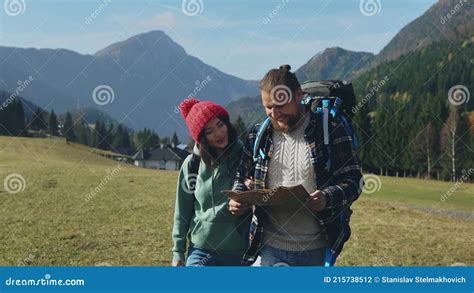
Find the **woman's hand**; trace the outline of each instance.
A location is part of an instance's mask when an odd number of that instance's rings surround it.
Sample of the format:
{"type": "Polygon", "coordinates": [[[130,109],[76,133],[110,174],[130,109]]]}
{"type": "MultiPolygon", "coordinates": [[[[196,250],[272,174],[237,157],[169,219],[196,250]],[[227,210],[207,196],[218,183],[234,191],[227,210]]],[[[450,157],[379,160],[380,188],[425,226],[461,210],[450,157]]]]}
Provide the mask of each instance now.
{"type": "Polygon", "coordinates": [[[246,178],[244,182],[244,183],[248,190],[253,190],[255,186],[255,180],[254,182],[253,177],[249,177],[251,178],[246,178]]]}
{"type": "Polygon", "coordinates": [[[182,260],[173,260],[172,262],[172,266],[174,267],[181,266],[185,266],[185,262],[182,260]]]}
{"type": "Polygon", "coordinates": [[[229,209],[230,213],[234,215],[239,216],[245,213],[250,207],[250,205],[246,203],[240,203],[231,199],[230,198],[229,205],[229,209]]]}

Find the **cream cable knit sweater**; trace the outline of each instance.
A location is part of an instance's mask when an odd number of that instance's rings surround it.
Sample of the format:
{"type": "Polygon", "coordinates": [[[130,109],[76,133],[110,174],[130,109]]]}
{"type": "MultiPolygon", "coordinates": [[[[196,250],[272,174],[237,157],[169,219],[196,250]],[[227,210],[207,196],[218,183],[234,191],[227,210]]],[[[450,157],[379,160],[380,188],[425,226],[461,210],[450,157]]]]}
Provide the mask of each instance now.
{"type": "MultiPolygon", "coordinates": [[[[300,251],[314,249],[323,247],[327,245],[326,237],[319,224],[315,218],[312,211],[306,206],[299,202],[291,205],[271,206],[264,208],[269,215],[264,223],[264,228],[263,243],[276,248],[291,251],[300,251]]],[[[279,186],[294,186],[301,183],[310,194],[316,190],[314,170],[312,166],[309,149],[304,138],[304,133],[309,123],[309,115],[306,115],[302,123],[289,133],[284,133],[280,131],[274,131],[273,136],[273,152],[272,157],[269,163],[269,170],[266,184],[267,188],[273,188],[279,186]]]]}

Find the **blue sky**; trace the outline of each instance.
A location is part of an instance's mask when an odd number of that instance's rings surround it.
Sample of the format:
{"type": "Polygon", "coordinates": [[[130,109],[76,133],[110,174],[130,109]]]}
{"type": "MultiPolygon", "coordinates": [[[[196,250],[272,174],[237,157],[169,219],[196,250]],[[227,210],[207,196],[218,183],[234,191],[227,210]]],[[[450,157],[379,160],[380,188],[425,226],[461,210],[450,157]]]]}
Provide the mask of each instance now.
{"type": "Polygon", "coordinates": [[[294,69],[302,65],[318,52],[328,47],[338,46],[351,50],[378,53],[401,28],[425,12],[437,0],[292,0],[262,1],[194,0],[197,4],[193,7],[193,0],[174,1],[138,0],[134,1],[114,0],[3,0],[4,4],[0,12],[0,45],[6,46],[48,48],[65,48],[84,54],[92,54],[110,44],[150,30],[163,30],[190,54],[227,73],[246,79],[259,79],[268,69],[284,64],[291,64],[294,69]],[[22,13],[14,16],[7,14],[7,2],[19,1],[22,13]],[[374,2],[376,6],[361,6],[361,2],[374,2]]]}

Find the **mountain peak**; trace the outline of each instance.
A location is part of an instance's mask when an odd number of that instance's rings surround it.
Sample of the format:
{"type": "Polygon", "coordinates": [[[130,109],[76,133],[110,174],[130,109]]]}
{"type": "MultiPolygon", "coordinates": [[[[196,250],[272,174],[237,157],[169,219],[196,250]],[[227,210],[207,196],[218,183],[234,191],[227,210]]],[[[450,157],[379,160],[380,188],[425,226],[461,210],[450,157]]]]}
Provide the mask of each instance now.
{"type": "Polygon", "coordinates": [[[185,54],[185,50],[171,39],[166,33],[160,30],[151,31],[132,36],[125,40],[114,43],[97,52],[94,56],[100,57],[109,56],[118,59],[124,54],[140,54],[138,56],[148,51],[159,50],[168,52],[172,51],[178,54],[185,54]]]}
{"type": "Polygon", "coordinates": [[[337,47],[332,47],[326,48],[323,52],[323,54],[331,53],[336,52],[345,52],[350,51],[345,49],[344,49],[340,47],[335,46],[337,47]]]}
{"type": "Polygon", "coordinates": [[[152,41],[157,39],[158,38],[166,37],[169,38],[169,37],[164,31],[160,30],[153,30],[151,31],[150,31],[138,34],[133,36],[126,40],[126,41],[135,39],[146,40],[150,40],[152,41]]]}
{"type": "Polygon", "coordinates": [[[300,81],[326,79],[349,79],[354,72],[359,70],[373,60],[374,54],[366,52],[355,52],[339,47],[330,47],[321,52],[320,52],[315,55],[304,65],[295,72],[300,81]]]}
{"type": "MultiPolygon", "coordinates": [[[[3,61],[0,72],[3,89],[13,92],[18,88],[18,82],[27,79],[31,71],[31,66],[41,66],[41,78],[36,78],[21,94],[26,98],[32,98],[38,106],[50,107],[50,101],[54,99],[54,111],[61,112],[77,107],[91,107],[104,111],[114,120],[132,122],[133,128],[140,129],[144,127],[160,127],[160,135],[171,135],[175,130],[181,138],[185,137],[185,130],[176,123],[185,123],[181,120],[169,119],[181,101],[189,96],[225,104],[231,100],[243,96],[258,94],[257,82],[243,80],[220,71],[195,57],[187,54],[183,48],[162,31],[152,31],[135,35],[106,47],[94,56],[76,54],[70,51],[45,49],[43,50],[0,47],[0,61],[3,61]],[[21,50],[21,54],[12,54],[16,50],[21,50]]],[[[93,121],[99,116],[93,113],[89,121],[93,121]]],[[[108,120],[101,116],[101,120],[108,120]]]]}

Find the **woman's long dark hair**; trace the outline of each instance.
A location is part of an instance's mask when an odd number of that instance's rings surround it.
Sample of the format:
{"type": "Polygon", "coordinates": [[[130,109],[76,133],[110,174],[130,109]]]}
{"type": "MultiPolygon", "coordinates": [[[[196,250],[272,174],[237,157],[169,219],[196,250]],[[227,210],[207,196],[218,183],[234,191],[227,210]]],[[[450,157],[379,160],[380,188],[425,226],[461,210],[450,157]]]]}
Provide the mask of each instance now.
{"type": "MultiPolygon", "coordinates": [[[[202,131],[200,135],[199,142],[198,146],[200,151],[202,161],[206,164],[207,167],[211,167],[215,163],[217,159],[217,155],[216,150],[209,146],[204,131],[202,131]]],[[[228,134],[228,144],[224,153],[222,156],[226,156],[227,153],[232,146],[238,138],[237,132],[234,126],[230,122],[229,118],[226,116],[218,116],[217,118],[223,122],[227,127],[228,131],[227,136],[228,134]]]]}

